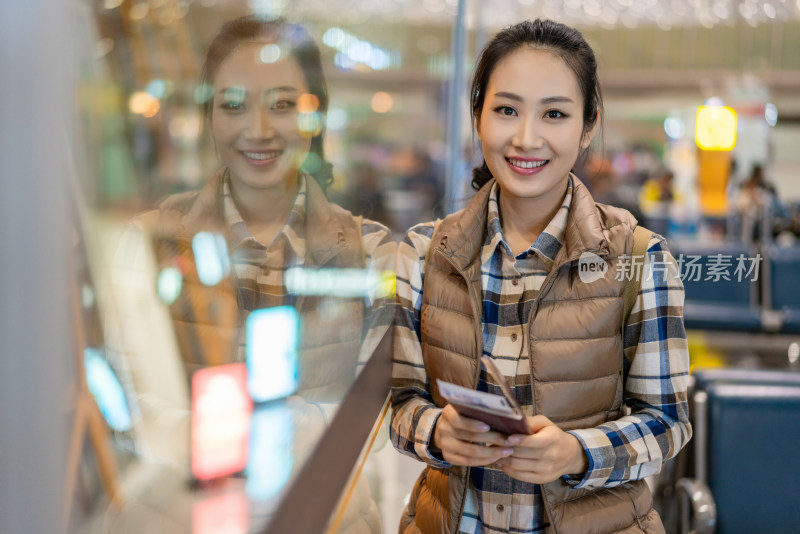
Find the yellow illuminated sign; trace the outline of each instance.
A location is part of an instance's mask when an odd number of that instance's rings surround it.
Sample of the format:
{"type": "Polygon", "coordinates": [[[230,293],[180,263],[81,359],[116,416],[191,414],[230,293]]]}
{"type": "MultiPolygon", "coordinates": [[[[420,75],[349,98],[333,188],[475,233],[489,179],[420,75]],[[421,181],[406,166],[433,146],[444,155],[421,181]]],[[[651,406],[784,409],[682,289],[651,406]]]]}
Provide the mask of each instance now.
{"type": "Polygon", "coordinates": [[[696,119],[695,138],[697,146],[703,150],[720,151],[729,151],[733,149],[736,143],[736,134],[737,116],[733,108],[725,106],[700,106],[697,111],[696,119]]]}

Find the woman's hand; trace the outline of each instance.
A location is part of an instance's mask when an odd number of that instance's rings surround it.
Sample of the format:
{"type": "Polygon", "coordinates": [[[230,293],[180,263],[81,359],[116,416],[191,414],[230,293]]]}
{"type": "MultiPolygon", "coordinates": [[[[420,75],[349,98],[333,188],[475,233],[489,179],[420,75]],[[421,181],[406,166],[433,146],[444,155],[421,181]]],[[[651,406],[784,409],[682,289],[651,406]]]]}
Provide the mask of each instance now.
{"type": "Polygon", "coordinates": [[[514,454],[497,462],[503,472],[516,479],[527,482],[541,484],[551,482],[566,474],[583,475],[588,468],[588,459],[581,444],[576,437],[563,431],[545,416],[535,416],[527,419],[533,435],[512,435],[507,438],[513,444],[514,454]]]}
{"type": "Polygon", "coordinates": [[[480,421],[462,416],[457,412],[453,406],[448,404],[443,410],[434,428],[432,440],[432,447],[442,451],[442,456],[444,460],[454,465],[473,466],[479,466],[491,464],[504,457],[511,455],[513,451],[505,435],[489,430],[489,426],[480,421]]]}

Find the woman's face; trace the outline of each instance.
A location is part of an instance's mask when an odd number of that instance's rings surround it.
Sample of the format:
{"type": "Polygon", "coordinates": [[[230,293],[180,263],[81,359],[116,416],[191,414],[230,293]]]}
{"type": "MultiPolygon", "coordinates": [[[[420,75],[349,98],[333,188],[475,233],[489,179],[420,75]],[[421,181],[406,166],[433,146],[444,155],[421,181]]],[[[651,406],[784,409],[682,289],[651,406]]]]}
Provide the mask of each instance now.
{"type": "Polygon", "coordinates": [[[298,127],[298,98],[309,91],[302,69],[296,60],[290,56],[271,63],[261,61],[262,51],[268,43],[258,42],[241,44],[219,65],[216,76],[211,119],[212,133],[218,153],[229,170],[235,188],[267,189],[296,183],[297,171],[308,153],[312,139],[298,127]]]}
{"type": "Polygon", "coordinates": [[[522,47],[504,57],[496,66],[490,77],[480,118],[475,123],[487,165],[500,186],[502,195],[520,198],[554,198],[553,202],[559,202],[565,190],[567,178],[581,150],[589,146],[595,129],[584,134],[583,112],[583,98],[575,74],[563,60],[550,52],[522,47]]]}

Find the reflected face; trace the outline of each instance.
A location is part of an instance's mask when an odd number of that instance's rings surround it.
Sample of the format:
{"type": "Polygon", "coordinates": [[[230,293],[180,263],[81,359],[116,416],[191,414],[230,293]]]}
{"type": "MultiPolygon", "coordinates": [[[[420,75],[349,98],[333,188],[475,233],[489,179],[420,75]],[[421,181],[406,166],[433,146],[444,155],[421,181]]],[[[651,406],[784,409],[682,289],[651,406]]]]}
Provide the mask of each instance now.
{"type": "Polygon", "coordinates": [[[298,99],[309,91],[301,67],[292,56],[270,63],[261,61],[262,50],[269,43],[259,42],[239,45],[219,66],[216,76],[211,118],[212,134],[220,157],[229,170],[234,188],[267,189],[279,186],[293,185],[297,180],[297,171],[308,153],[312,140],[298,128],[298,99]]]}
{"type": "Polygon", "coordinates": [[[571,69],[560,57],[545,51],[522,47],[504,57],[496,66],[490,77],[480,118],[476,120],[476,129],[487,165],[499,184],[502,195],[523,198],[555,197],[554,202],[559,202],[565,190],[567,178],[581,150],[588,147],[594,133],[593,128],[584,135],[583,100],[577,78],[571,69]]]}

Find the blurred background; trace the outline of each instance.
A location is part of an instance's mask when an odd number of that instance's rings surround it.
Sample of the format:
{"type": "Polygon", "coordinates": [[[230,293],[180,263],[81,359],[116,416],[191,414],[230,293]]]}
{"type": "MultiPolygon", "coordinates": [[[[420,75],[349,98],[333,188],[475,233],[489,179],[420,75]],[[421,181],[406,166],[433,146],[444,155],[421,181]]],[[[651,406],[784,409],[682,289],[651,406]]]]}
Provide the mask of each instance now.
{"type": "MultiPolygon", "coordinates": [[[[199,107],[206,97],[198,79],[205,50],[223,22],[250,13],[302,23],[319,44],[330,93],[325,150],[335,172],[328,199],[354,212],[387,225],[398,240],[409,226],[453,212],[470,199],[471,168],[482,161],[472,130],[466,92],[477,53],[498,29],[526,18],[547,17],[581,29],[598,57],[605,107],[603,130],[576,171],[599,201],[630,209],[643,225],[665,235],[686,276],[686,317],[693,372],[723,369],[744,374],[709,378],[701,392],[695,446],[653,483],[668,531],[729,532],[775,532],[783,530],[737,530],[743,497],[719,494],[731,471],[713,462],[714,447],[739,439],[717,437],[745,419],[723,418],[728,401],[758,403],[768,387],[763,413],[776,413],[789,447],[798,440],[797,364],[800,349],[800,0],[91,0],[9,0],[0,5],[0,212],[2,247],[0,291],[0,532],[277,532],[308,487],[326,493],[325,503],[305,494],[319,518],[307,531],[394,532],[406,497],[421,467],[395,453],[386,438],[385,388],[374,394],[378,401],[362,434],[344,443],[335,430],[349,426],[357,415],[310,424],[307,408],[287,403],[253,421],[248,463],[262,458],[261,476],[274,484],[254,489],[251,465],[213,481],[199,481],[190,468],[191,388],[176,368],[175,342],[163,292],[171,291],[152,264],[146,274],[120,271],[119,242],[130,220],[170,194],[199,189],[220,164],[199,107]],[[352,453],[338,478],[302,467],[343,447],[352,453]],[[742,386],[736,391],[713,389],[721,383],[742,386]]],[[[757,487],[759,461],[768,452],[718,451],[756,466],[751,487],[757,487]]],[[[798,495],[797,480],[768,490],[784,496],[798,495]]],[[[780,499],[758,490],[766,503],[780,499]]],[[[797,528],[800,517],[784,518],[797,528]]]]}

